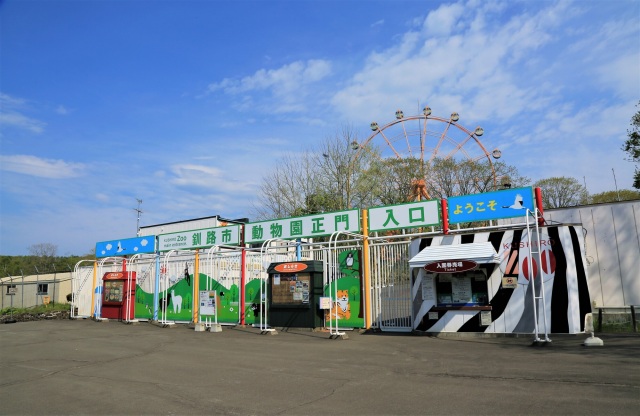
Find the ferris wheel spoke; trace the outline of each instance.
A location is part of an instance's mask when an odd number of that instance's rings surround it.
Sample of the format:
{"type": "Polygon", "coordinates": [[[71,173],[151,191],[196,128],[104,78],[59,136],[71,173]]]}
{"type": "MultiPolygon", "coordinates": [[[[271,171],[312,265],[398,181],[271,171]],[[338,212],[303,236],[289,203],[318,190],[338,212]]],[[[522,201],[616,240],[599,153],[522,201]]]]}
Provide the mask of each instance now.
{"type": "Polygon", "coordinates": [[[447,158],[448,158],[452,156],[460,150],[464,148],[463,147],[469,140],[472,136],[473,135],[468,135],[464,140],[457,144],[451,152],[444,157],[447,158]]]}
{"type": "Polygon", "coordinates": [[[402,126],[403,132],[405,139],[407,150],[408,148],[409,157],[413,157],[412,151],[409,139],[409,136],[407,132],[406,127],[404,122],[401,122],[402,126]]]}
{"type": "Polygon", "coordinates": [[[423,163],[424,161],[425,144],[426,140],[427,132],[427,127],[428,117],[425,117],[424,120],[423,129],[421,133],[420,142],[420,159],[423,163]]]}
{"type": "Polygon", "coordinates": [[[383,131],[384,130],[380,130],[379,132],[389,147],[393,152],[397,158],[401,159],[401,157],[399,153],[396,150],[391,142],[386,136],[383,131]]]}
{"type": "Polygon", "coordinates": [[[431,162],[432,160],[436,158],[437,154],[442,143],[447,136],[447,134],[448,130],[452,123],[448,122],[443,132],[442,133],[436,146],[434,149],[429,161],[431,162]]]}
{"type": "MultiPolygon", "coordinates": [[[[375,122],[371,122],[372,135],[360,145],[355,156],[356,160],[370,145],[375,147],[376,143],[387,150],[381,150],[378,157],[383,163],[394,157],[401,160],[405,158],[416,160],[419,154],[420,168],[413,171],[412,187],[421,182],[426,184],[425,191],[432,195],[440,193],[450,195],[459,194],[463,188],[467,188],[466,182],[461,179],[462,172],[455,170],[451,177],[441,176],[431,168],[435,160],[439,158],[449,160],[456,164],[467,162],[476,162],[485,159],[490,169],[488,184],[493,179],[493,188],[496,188],[495,166],[492,161],[492,155],[488,152],[478,138],[483,135],[483,128],[477,127],[474,132],[457,123],[459,119],[458,113],[451,113],[451,117],[447,118],[438,117],[431,114],[431,107],[425,107],[421,115],[405,116],[401,110],[396,111],[396,119],[382,126],[375,122]],[[417,120],[417,125],[412,129],[413,124],[413,120],[417,120]]],[[[496,150],[493,157],[499,158],[501,154],[495,155],[496,150]]],[[[476,188],[480,189],[480,185],[474,184],[476,188]]],[[[412,195],[416,196],[416,191],[412,195]]]]}

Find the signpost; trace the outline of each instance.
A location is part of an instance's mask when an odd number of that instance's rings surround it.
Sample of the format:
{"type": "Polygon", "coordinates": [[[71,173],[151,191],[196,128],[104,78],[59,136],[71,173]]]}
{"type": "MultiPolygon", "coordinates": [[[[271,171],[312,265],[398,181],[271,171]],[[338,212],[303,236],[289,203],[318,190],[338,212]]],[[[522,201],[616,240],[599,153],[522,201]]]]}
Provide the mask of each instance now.
{"type": "Polygon", "coordinates": [[[245,227],[245,242],[248,244],[260,243],[268,240],[277,238],[282,239],[292,239],[325,236],[330,235],[337,231],[346,231],[356,233],[360,233],[360,218],[358,209],[352,209],[350,210],[316,214],[306,216],[272,220],[251,223],[247,223],[245,227]]]}
{"type": "Polygon", "coordinates": [[[164,251],[193,249],[206,248],[216,245],[227,245],[232,246],[239,245],[240,241],[240,224],[234,224],[234,225],[196,230],[178,232],[166,234],[162,234],[158,236],[158,250],[162,252],[164,251]]]}
{"type": "Polygon", "coordinates": [[[95,253],[97,258],[101,258],[115,256],[127,256],[137,254],[146,254],[155,252],[155,236],[145,236],[139,237],[100,242],[96,243],[96,248],[95,253]]]}
{"type": "Polygon", "coordinates": [[[427,200],[402,204],[369,208],[369,219],[368,228],[369,232],[416,228],[440,225],[440,217],[439,202],[436,200],[427,200]]]}
{"type": "Polygon", "coordinates": [[[527,210],[534,211],[535,205],[532,187],[524,187],[477,194],[449,197],[447,201],[449,222],[453,224],[465,222],[470,222],[491,220],[526,216],[527,210]]]}

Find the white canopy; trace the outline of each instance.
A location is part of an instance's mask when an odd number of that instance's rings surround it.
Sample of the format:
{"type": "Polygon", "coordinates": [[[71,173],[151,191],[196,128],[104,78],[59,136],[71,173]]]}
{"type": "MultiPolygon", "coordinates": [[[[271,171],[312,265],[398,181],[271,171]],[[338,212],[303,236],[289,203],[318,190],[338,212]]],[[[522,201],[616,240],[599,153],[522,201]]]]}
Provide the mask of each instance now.
{"type": "Polygon", "coordinates": [[[476,243],[430,246],[425,248],[409,260],[410,267],[423,267],[427,264],[435,261],[456,260],[472,260],[479,264],[496,263],[500,263],[500,259],[493,246],[490,242],[480,242],[476,243]]]}

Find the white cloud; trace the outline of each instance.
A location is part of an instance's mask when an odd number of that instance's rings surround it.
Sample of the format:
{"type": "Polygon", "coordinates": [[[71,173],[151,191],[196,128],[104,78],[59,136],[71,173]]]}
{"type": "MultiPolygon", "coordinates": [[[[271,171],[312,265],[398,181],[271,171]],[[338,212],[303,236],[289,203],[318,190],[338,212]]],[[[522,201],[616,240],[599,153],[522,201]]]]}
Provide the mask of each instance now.
{"type": "Polygon", "coordinates": [[[56,107],[56,113],[60,115],[65,115],[69,114],[69,110],[64,106],[62,105],[60,105],[56,107]]]}
{"type": "Polygon", "coordinates": [[[40,121],[26,116],[17,112],[12,112],[10,111],[5,113],[0,113],[0,124],[7,126],[11,126],[23,129],[25,129],[34,133],[43,133],[46,123],[40,121]]]}
{"type": "MultiPolygon", "coordinates": [[[[419,114],[425,103],[433,109],[433,115],[446,118],[454,110],[461,114],[461,124],[471,129],[478,124],[486,129],[481,141],[489,150],[498,147],[503,151],[503,161],[518,166],[521,174],[537,179],[553,174],[567,176],[584,175],[598,191],[609,182],[609,177],[588,179],[590,174],[622,160],[620,146],[640,93],[640,25],[633,18],[617,22],[615,17],[604,17],[580,4],[565,2],[531,4],[473,1],[442,5],[427,15],[420,25],[398,37],[399,41],[391,47],[371,53],[359,71],[343,84],[344,88],[334,93],[331,102],[344,118],[359,124],[376,120],[381,126],[393,120],[393,114],[399,107],[407,115],[419,114]],[[585,160],[591,163],[574,164],[574,160],[585,160]],[[570,29],[584,26],[584,30],[570,29]],[[598,154],[608,155],[599,159],[598,154]]],[[[632,166],[615,166],[627,175],[632,166]]]]}
{"type": "Polygon", "coordinates": [[[30,155],[0,155],[0,169],[2,170],[40,177],[55,179],[60,179],[76,177],[81,175],[85,167],[83,164],[77,163],[66,162],[62,160],[45,159],[30,155]]]}
{"type": "Polygon", "coordinates": [[[171,181],[171,182],[177,185],[193,185],[211,187],[215,181],[220,180],[222,173],[219,169],[212,167],[189,164],[183,165],[174,165],[170,168],[175,176],[171,181]]]}
{"type": "Polygon", "coordinates": [[[444,4],[434,11],[429,13],[423,24],[424,32],[429,35],[442,36],[448,36],[459,23],[459,19],[465,12],[465,7],[460,3],[456,3],[454,4],[444,4]]]}
{"type": "Polygon", "coordinates": [[[34,133],[43,133],[46,123],[24,115],[23,112],[27,102],[24,99],[16,98],[0,92],[0,107],[2,110],[0,113],[0,125],[9,126],[18,128],[30,131],[34,133]]]}
{"type": "Polygon", "coordinates": [[[186,164],[182,165],[174,165],[170,168],[174,176],[170,180],[170,184],[186,187],[196,187],[205,188],[220,192],[235,192],[248,189],[250,184],[230,177],[225,175],[223,171],[214,167],[191,164],[186,164]]]}
{"type": "Polygon", "coordinates": [[[319,81],[330,73],[331,67],[329,61],[319,60],[310,60],[306,62],[297,61],[277,69],[268,70],[264,69],[257,70],[253,75],[245,77],[241,79],[234,79],[226,78],[219,83],[209,85],[209,89],[212,93],[220,89],[229,94],[235,94],[253,91],[270,89],[276,91],[283,90],[288,93],[294,91],[301,86],[319,81]]]}
{"type": "Polygon", "coordinates": [[[319,60],[298,61],[288,64],[276,69],[260,69],[250,76],[238,79],[226,78],[217,83],[213,83],[208,86],[208,92],[213,93],[220,91],[236,98],[234,107],[245,110],[257,110],[269,113],[283,113],[302,112],[307,109],[306,101],[312,93],[313,86],[330,75],[332,70],[331,63],[325,60],[319,60]],[[267,93],[270,99],[267,104],[264,100],[263,93],[267,93]]]}

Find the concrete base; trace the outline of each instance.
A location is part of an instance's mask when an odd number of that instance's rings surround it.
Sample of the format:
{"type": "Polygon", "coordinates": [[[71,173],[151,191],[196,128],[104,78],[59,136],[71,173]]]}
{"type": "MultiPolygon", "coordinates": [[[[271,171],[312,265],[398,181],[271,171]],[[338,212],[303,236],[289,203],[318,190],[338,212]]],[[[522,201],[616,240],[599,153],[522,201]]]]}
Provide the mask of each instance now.
{"type": "Polygon", "coordinates": [[[155,321],[151,320],[153,321],[149,321],[152,325],[157,326],[163,328],[175,328],[178,326],[174,324],[176,323],[162,323],[159,321],[155,321]]]}
{"type": "Polygon", "coordinates": [[[95,318],[93,319],[97,322],[109,322],[109,318],[105,318],[99,317],[101,318],[95,318]]]}
{"type": "Polygon", "coordinates": [[[193,325],[195,332],[204,332],[206,329],[205,324],[201,322],[197,323],[196,323],[193,325]]]}
{"type": "Polygon", "coordinates": [[[541,347],[545,347],[551,345],[552,345],[552,343],[550,339],[546,340],[542,339],[534,339],[532,342],[531,346],[541,347]]]}
{"type": "Polygon", "coordinates": [[[140,323],[140,321],[136,319],[128,321],[125,321],[126,324],[133,325],[139,325],[140,323]]]}
{"type": "Polygon", "coordinates": [[[339,334],[332,334],[330,335],[330,339],[345,339],[343,340],[349,339],[348,335],[345,333],[341,333],[339,334]]]}
{"type": "Polygon", "coordinates": [[[217,333],[222,332],[222,326],[219,324],[211,324],[213,325],[209,328],[209,332],[212,332],[217,333]]]}
{"type": "Polygon", "coordinates": [[[276,335],[279,333],[274,329],[266,329],[261,331],[261,335],[276,335]]]}
{"type": "Polygon", "coordinates": [[[602,339],[593,336],[589,338],[588,338],[584,341],[582,345],[585,346],[591,347],[592,346],[603,346],[604,344],[602,340],[602,339]]]}

